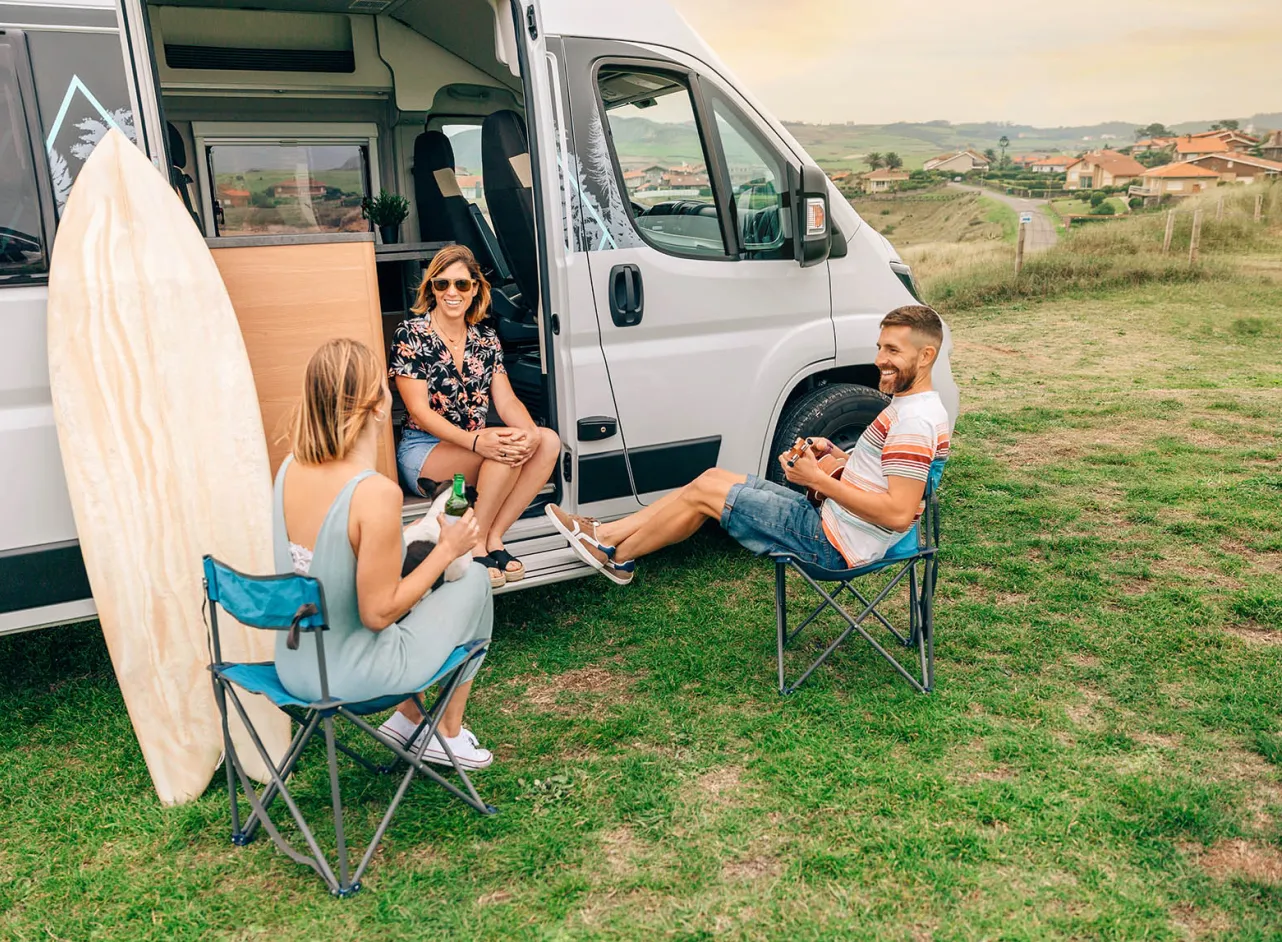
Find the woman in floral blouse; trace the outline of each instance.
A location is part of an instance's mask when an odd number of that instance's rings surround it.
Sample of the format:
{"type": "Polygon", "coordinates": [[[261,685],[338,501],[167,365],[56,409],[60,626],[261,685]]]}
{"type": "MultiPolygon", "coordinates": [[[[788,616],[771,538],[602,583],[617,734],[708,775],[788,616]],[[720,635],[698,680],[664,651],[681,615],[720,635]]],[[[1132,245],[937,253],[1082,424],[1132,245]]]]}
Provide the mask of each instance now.
{"type": "Polygon", "coordinates": [[[499,340],[493,328],[482,323],[489,313],[490,288],[469,248],[451,244],[437,253],[430,262],[409,317],[397,328],[392,346],[390,372],[410,416],[396,454],[403,485],[413,493],[422,495],[418,478],[447,481],[460,472],[477,490],[475,516],[481,532],[473,556],[488,568],[493,587],[524,577],[524,566],[504,549],[503,536],[550,478],[561,448],[555,432],[537,426],[513,390],[504,367],[499,340]],[[491,400],[505,426],[486,428],[486,418],[491,400]]]}

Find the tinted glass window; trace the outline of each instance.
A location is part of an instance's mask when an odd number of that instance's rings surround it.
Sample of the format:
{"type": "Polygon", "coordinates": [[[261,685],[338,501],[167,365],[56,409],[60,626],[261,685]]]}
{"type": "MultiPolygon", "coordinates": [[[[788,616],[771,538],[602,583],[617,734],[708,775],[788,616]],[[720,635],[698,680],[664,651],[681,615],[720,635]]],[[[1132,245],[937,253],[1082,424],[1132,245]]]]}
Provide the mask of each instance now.
{"type": "Polygon", "coordinates": [[[0,37],[0,281],[43,273],[47,268],[43,229],[34,158],[18,81],[18,70],[23,65],[12,42],[15,37],[0,37]]]}
{"type": "Polygon", "coordinates": [[[726,248],[708,171],[708,163],[688,84],[682,76],[607,66],[598,73],[598,85],[606,113],[618,168],[631,204],[634,224],[653,246],[688,255],[725,256],[726,248]]]}
{"type": "Polygon", "coordinates": [[[41,123],[46,139],[41,145],[48,157],[58,213],[63,209],[72,185],[89,155],[110,127],[118,127],[132,142],[137,140],[126,80],[119,35],[107,34],[29,31],[27,39],[41,123]]]}
{"type": "Polygon", "coordinates": [[[213,183],[217,234],[221,236],[369,231],[369,222],[362,215],[361,200],[369,194],[367,147],[355,144],[254,144],[219,144],[206,147],[210,178],[213,183]]]}

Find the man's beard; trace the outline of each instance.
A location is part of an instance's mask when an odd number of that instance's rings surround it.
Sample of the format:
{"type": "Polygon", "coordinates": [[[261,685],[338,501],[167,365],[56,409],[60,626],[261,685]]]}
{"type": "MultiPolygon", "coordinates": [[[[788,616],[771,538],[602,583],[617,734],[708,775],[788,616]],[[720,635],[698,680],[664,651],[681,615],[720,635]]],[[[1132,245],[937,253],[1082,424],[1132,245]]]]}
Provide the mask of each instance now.
{"type": "Polygon", "coordinates": [[[881,377],[879,383],[879,390],[885,394],[894,395],[903,393],[910,389],[916,381],[918,374],[917,367],[913,366],[903,370],[896,368],[893,377],[881,377]]]}

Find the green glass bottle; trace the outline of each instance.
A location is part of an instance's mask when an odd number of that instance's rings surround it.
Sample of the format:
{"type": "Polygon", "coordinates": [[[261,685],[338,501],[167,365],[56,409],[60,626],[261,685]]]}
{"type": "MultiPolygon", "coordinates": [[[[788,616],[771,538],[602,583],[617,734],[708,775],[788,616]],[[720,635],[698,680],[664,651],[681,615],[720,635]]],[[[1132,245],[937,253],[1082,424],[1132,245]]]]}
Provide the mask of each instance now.
{"type": "Polygon", "coordinates": [[[465,514],[469,506],[465,493],[464,475],[459,472],[454,475],[452,492],[444,505],[444,513],[449,516],[460,517],[465,514]]]}

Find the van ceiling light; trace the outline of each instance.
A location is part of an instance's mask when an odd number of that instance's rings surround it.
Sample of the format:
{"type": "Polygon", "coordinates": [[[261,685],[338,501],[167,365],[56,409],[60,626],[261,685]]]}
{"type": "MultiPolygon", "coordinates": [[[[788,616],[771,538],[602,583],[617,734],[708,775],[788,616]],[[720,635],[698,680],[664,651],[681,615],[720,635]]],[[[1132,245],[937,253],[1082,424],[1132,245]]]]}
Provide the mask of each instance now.
{"type": "Polygon", "coordinates": [[[396,0],[354,0],[348,5],[348,10],[357,13],[364,13],[375,14],[380,13],[387,9],[396,0]]]}

